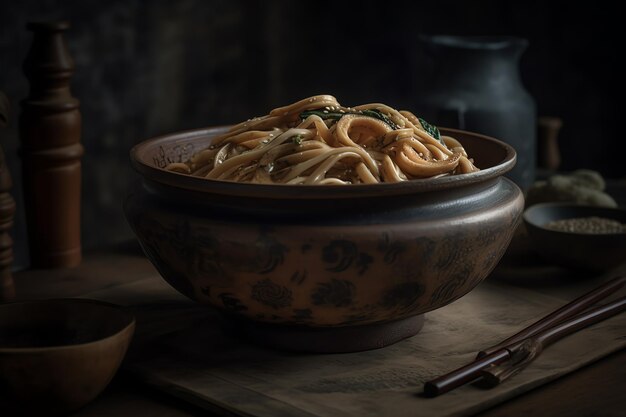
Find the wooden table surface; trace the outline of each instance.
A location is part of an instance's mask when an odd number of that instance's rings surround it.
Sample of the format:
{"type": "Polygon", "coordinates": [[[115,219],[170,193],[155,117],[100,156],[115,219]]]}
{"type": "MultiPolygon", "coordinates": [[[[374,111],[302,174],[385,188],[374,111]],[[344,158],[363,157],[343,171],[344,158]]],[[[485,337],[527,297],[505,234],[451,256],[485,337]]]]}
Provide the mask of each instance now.
{"type": "MultiPolygon", "coordinates": [[[[481,413],[482,417],[509,416],[579,416],[626,416],[626,351],[621,351],[559,379],[481,413]]],[[[18,272],[15,277],[18,299],[72,297],[120,284],[148,278],[155,275],[155,270],[134,244],[126,244],[109,250],[93,252],[85,256],[79,268],[63,270],[33,270],[18,272]]],[[[121,371],[100,397],[73,415],[77,417],[113,416],[118,417],[163,416],[174,417],[211,415],[206,411],[155,390],[140,383],[121,371]]]]}

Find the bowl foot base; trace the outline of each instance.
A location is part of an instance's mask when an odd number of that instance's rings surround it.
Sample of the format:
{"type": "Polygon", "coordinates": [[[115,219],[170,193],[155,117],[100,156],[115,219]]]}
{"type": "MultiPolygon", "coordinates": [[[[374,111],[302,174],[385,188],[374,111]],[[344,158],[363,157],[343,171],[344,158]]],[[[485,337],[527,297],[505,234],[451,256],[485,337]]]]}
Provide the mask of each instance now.
{"type": "Polygon", "coordinates": [[[317,353],[341,353],[362,351],[381,348],[390,345],[417,334],[423,326],[425,316],[419,315],[385,323],[364,325],[324,328],[302,326],[259,323],[231,316],[223,315],[222,327],[224,332],[232,336],[238,337],[254,343],[282,350],[317,353]]]}

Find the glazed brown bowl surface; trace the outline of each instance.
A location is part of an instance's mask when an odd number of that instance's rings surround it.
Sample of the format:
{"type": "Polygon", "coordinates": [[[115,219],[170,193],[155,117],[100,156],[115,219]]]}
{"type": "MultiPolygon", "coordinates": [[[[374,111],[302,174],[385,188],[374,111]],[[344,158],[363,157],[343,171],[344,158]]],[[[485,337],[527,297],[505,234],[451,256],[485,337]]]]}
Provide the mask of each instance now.
{"type": "Polygon", "coordinates": [[[462,175],[384,184],[339,186],[273,185],[245,184],[196,178],[163,170],[168,163],[183,161],[208,144],[223,128],[212,128],[169,135],[145,141],[131,151],[132,164],[142,177],[125,202],[126,215],[147,255],[167,281],[180,292],[199,302],[211,305],[228,314],[259,322],[316,327],[359,326],[400,320],[441,307],[464,295],[482,281],[496,265],[509,243],[523,208],[523,196],[518,187],[503,176],[515,164],[515,152],[511,147],[492,138],[472,133],[446,129],[441,131],[460,140],[481,171],[462,175]]]}
{"type": "Polygon", "coordinates": [[[93,300],[75,299],[57,299],[53,300],[18,302],[0,305],[0,404],[6,403],[8,415],[46,416],[60,416],[79,408],[95,398],[108,384],[115,374],[126,352],[134,331],[135,323],[133,316],[114,305],[93,300]]]}

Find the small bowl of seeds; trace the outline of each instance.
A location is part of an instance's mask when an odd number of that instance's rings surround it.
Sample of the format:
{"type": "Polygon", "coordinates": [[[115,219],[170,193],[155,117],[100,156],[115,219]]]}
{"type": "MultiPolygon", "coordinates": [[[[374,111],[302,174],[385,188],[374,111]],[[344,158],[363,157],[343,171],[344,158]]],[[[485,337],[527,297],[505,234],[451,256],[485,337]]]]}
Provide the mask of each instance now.
{"type": "Polygon", "coordinates": [[[533,205],[524,212],[523,219],[530,237],[532,249],[549,262],[562,266],[572,268],[602,271],[614,268],[626,262],[626,210],[617,208],[611,208],[563,203],[545,203],[533,205]]]}

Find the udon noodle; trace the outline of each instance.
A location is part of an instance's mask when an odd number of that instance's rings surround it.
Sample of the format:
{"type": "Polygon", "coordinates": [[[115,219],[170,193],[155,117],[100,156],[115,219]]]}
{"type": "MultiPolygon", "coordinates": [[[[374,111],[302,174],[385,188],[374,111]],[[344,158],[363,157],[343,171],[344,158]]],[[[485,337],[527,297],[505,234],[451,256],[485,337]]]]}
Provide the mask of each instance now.
{"type": "Polygon", "coordinates": [[[343,107],[332,95],[318,95],[272,110],[268,115],[251,119],[233,126],[225,134],[215,137],[209,147],[194,154],[188,161],[168,164],[167,170],[217,180],[271,184],[346,184],[391,182],[467,173],[478,170],[460,143],[452,137],[440,135],[438,129],[408,111],[400,111],[381,103],[366,104],[354,107],[343,107]]]}

